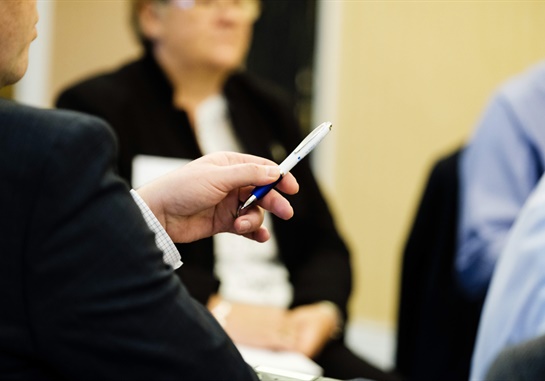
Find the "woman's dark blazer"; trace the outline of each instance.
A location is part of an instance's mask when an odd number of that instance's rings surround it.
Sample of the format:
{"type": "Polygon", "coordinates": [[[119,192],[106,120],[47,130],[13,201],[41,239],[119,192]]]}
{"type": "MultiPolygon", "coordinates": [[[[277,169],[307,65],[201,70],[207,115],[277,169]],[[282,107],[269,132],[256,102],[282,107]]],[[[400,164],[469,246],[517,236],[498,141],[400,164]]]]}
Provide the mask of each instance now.
{"type": "MultiPolygon", "coordinates": [[[[119,158],[119,171],[121,176],[130,182],[132,159],[138,154],[191,159],[202,156],[185,113],[173,107],[173,93],[170,85],[151,55],[145,55],[142,59],[132,62],[113,72],[99,75],[75,85],[64,91],[58,99],[57,106],[86,112],[99,116],[111,123],[118,136],[120,149],[119,158]]],[[[294,288],[293,306],[303,305],[327,299],[337,304],[346,316],[346,306],[351,290],[351,272],[348,250],[336,229],[331,215],[306,158],[293,171],[300,185],[299,194],[289,197],[296,214],[289,222],[274,218],[273,225],[280,251],[280,258],[287,268],[294,288]]],[[[246,73],[237,73],[229,78],[224,89],[232,124],[246,153],[262,156],[279,162],[299,144],[303,137],[299,125],[285,96],[275,87],[246,73]]],[[[195,243],[178,245],[184,263],[179,274],[194,297],[204,303],[217,289],[219,284],[213,273],[213,239],[206,239],[195,243]]]]}

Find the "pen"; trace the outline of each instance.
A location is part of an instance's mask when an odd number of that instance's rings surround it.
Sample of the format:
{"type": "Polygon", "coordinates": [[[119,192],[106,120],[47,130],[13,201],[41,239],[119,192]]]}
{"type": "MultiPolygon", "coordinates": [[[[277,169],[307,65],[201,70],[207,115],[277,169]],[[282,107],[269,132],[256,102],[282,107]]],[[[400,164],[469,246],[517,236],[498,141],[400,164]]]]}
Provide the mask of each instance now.
{"type": "Polygon", "coordinates": [[[308,155],[329,132],[333,125],[329,122],[324,122],[313,130],[294,150],[279,166],[281,176],[274,182],[264,186],[257,186],[245,202],[240,205],[237,212],[237,218],[241,211],[249,207],[254,202],[262,198],[282,180],[283,176],[289,172],[298,162],[308,155]]]}

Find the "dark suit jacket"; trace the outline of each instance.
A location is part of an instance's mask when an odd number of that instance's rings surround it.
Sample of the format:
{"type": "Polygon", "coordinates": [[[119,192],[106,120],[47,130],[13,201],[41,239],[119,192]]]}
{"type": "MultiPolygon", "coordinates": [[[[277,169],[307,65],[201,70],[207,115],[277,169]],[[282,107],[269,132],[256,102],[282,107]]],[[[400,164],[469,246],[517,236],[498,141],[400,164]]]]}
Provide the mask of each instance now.
{"type": "MultiPolygon", "coordinates": [[[[57,103],[59,107],[85,111],[104,118],[112,125],[120,140],[120,155],[119,168],[121,176],[130,180],[132,159],[138,154],[194,159],[202,156],[185,113],[173,107],[171,86],[152,57],[148,55],[141,59],[131,63],[114,72],[101,75],[77,84],[61,94],[57,103]]],[[[300,185],[300,194],[289,198],[295,210],[295,216],[289,221],[272,218],[282,260],[290,273],[290,280],[294,287],[294,306],[307,304],[322,300],[329,300],[335,303],[346,313],[346,305],[351,289],[351,272],[348,252],[334,225],[330,212],[313,176],[307,159],[302,161],[293,171],[300,185]]],[[[287,98],[273,86],[247,74],[239,73],[229,79],[224,90],[233,126],[246,152],[279,161],[296,147],[303,138],[287,98]]],[[[205,304],[210,295],[217,291],[218,282],[213,273],[213,244],[211,238],[179,247],[184,264],[181,268],[182,278],[193,296],[205,304]]]]}
{"type": "Polygon", "coordinates": [[[163,263],[162,254],[123,181],[113,173],[116,147],[112,133],[102,120],[73,112],[43,111],[0,100],[0,358],[0,379],[227,379],[234,380],[257,379],[211,314],[191,298],[170,267],[163,263]]]}

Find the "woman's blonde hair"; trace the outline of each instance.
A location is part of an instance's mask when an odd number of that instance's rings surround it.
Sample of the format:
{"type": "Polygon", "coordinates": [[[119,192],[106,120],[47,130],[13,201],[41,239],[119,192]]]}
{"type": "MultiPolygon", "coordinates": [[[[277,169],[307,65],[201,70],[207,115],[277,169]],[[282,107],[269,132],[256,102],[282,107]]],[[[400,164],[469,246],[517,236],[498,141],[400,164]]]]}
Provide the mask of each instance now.
{"type": "Polygon", "coordinates": [[[145,37],[142,31],[139,19],[139,14],[143,6],[147,3],[157,2],[158,3],[164,3],[169,0],[130,0],[130,20],[131,28],[134,34],[141,43],[146,49],[151,47],[152,43],[147,37],[145,37]]]}
{"type": "MultiPolygon", "coordinates": [[[[153,42],[146,37],[142,32],[142,31],[139,19],[139,14],[143,6],[148,3],[166,3],[170,0],[130,0],[130,21],[133,32],[145,49],[151,49],[153,42]]],[[[256,19],[258,17],[261,11],[261,1],[257,0],[258,7],[256,19]]]]}

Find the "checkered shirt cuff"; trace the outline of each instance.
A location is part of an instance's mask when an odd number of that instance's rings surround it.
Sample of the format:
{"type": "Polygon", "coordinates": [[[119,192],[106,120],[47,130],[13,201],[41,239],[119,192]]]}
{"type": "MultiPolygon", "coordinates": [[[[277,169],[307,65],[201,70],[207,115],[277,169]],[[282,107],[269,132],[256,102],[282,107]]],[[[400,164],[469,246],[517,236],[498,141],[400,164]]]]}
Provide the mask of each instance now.
{"type": "Polygon", "coordinates": [[[170,265],[175,269],[179,268],[183,263],[182,263],[180,254],[173,242],[153,213],[143,199],[142,199],[134,189],[130,191],[134,200],[139,207],[144,218],[148,226],[155,234],[155,238],[156,244],[163,253],[163,259],[165,263],[170,265]]]}

